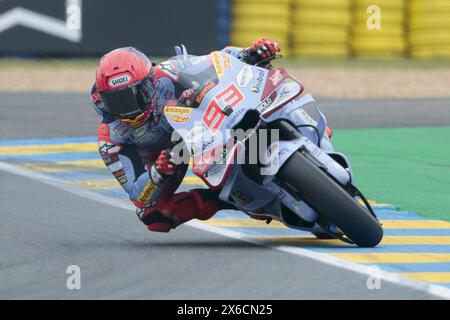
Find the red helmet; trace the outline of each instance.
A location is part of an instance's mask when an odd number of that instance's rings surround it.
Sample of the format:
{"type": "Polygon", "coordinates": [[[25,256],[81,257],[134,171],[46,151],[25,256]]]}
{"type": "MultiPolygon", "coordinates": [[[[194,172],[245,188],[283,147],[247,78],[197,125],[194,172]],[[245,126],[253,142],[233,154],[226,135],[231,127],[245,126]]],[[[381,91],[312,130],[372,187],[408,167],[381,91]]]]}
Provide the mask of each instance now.
{"type": "Polygon", "coordinates": [[[102,101],[105,109],[114,116],[127,124],[131,125],[140,126],[146,122],[151,116],[153,98],[155,95],[155,87],[153,83],[153,68],[151,62],[143,53],[132,47],[126,47],[113,50],[102,57],[96,74],[96,86],[102,101]]]}

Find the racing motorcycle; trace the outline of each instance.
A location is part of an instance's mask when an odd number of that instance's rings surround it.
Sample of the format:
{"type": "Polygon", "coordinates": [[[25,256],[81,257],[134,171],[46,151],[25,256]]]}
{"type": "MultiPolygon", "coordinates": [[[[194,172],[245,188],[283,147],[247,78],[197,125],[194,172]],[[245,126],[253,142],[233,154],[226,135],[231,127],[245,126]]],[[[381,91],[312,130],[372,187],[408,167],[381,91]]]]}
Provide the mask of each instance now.
{"type": "MultiPolygon", "coordinates": [[[[374,247],[383,239],[383,229],[368,201],[353,183],[353,172],[346,156],[334,151],[327,133],[326,118],[320,111],[313,97],[309,94],[303,94],[304,86],[283,67],[268,69],[246,64],[233,56],[217,51],[205,56],[188,55],[184,46],[176,47],[177,55],[161,64],[161,68],[170,74],[185,88],[193,88],[196,97],[187,103],[164,107],[165,115],[177,136],[174,140],[181,140],[179,151],[180,159],[193,158],[192,172],[206,183],[209,188],[218,190],[220,199],[253,217],[264,220],[268,223],[275,219],[290,228],[309,231],[319,238],[334,238],[363,247],[374,247]]],[[[265,64],[276,56],[262,61],[259,65],[265,64]]]]}

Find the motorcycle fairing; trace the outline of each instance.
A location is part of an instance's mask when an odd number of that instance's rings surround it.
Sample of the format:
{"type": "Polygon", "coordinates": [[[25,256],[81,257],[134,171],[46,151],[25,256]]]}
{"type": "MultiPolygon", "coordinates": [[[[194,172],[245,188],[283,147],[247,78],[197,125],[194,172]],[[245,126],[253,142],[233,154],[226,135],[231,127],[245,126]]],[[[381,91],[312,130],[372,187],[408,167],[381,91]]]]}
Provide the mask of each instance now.
{"type": "Polygon", "coordinates": [[[234,165],[232,168],[227,180],[220,193],[219,198],[224,201],[233,203],[239,210],[254,212],[260,211],[265,212],[269,212],[276,215],[279,213],[279,210],[272,210],[269,208],[271,203],[275,202],[278,198],[264,187],[256,183],[244,174],[240,165],[234,165]]]}
{"type": "Polygon", "coordinates": [[[278,119],[285,119],[289,121],[294,125],[298,127],[305,125],[310,125],[315,127],[319,133],[319,138],[315,131],[310,128],[298,128],[300,132],[306,136],[312,141],[314,141],[317,145],[324,135],[327,124],[326,117],[319,109],[314,98],[309,94],[304,94],[304,95],[291,101],[282,108],[271,114],[266,120],[268,123],[278,119]],[[315,112],[319,115],[319,119],[316,121],[303,109],[309,105],[313,105],[315,112]]]}
{"type": "Polygon", "coordinates": [[[221,154],[222,158],[213,155],[205,161],[202,159],[198,159],[194,158],[193,168],[192,169],[193,173],[200,177],[211,189],[220,189],[224,184],[232,167],[244,162],[245,158],[244,152],[244,147],[241,142],[237,142],[229,151],[221,146],[217,148],[221,154]]]}
{"type": "Polygon", "coordinates": [[[242,211],[249,212],[253,215],[260,215],[269,216],[283,223],[291,228],[305,231],[316,232],[325,232],[316,222],[317,218],[317,214],[308,204],[301,200],[294,199],[290,194],[278,186],[273,180],[273,176],[267,176],[262,186],[250,179],[243,173],[241,165],[234,165],[219,195],[221,200],[232,204],[242,211]],[[304,221],[304,225],[294,224],[290,223],[285,211],[281,209],[283,205],[304,221]]]}
{"type": "Polygon", "coordinates": [[[271,165],[267,168],[262,168],[262,173],[266,175],[275,175],[283,165],[291,156],[296,151],[301,150],[309,154],[317,161],[321,164],[325,171],[333,177],[343,185],[347,185],[350,181],[351,178],[349,172],[345,169],[325,152],[307,138],[304,136],[297,139],[286,141],[281,141],[271,144],[264,154],[264,163],[268,163],[271,165]]]}
{"type": "Polygon", "coordinates": [[[290,75],[285,68],[275,68],[269,72],[264,90],[262,95],[263,99],[270,99],[271,102],[263,111],[258,105],[257,109],[260,113],[261,118],[265,121],[274,113],[282,108],[293,99],[300,95],[303,92],[304,88],[300,81],[299,81],[290,75]]]}
{"type": "MultiPolygon", "coordinates": [[[[181,136],[189,138],[185,141],[191,155],[194,159],[193,172],[199,176],[212,188],[221,188],[232,166],[231,160],[238,154],[237,148],[223,148],[230,140],[230,130],[241,121],[247,111],[258,109],[267,98],[272,96],[272,101],[267,102],[268,107],[260,110],[260,118],[268,122],[278,119],[286,119],[298,126],[308,124],[316,127],[319,132],[319,138],[312,128],[298,128],[305,137],[290,141],[281,141],[277,152],[271,152],[267,157],[267,163],[276,163],[275,170],[269,173],[274,174],[293,153],[300,149],[304,150],[323,164],[324,168],[337,180],[343,184],[348,183],[350,174],[316,145],[322,140],[326,125],[325,117],[316,106],[313,98],[307,94],[297,99],[293,99],[301,93],[303,86],[282,68],[269,70],[245,64],[238,59],[226,54],[217,52],[212,55],[197,57],[185,55],[174,58],[180,66],[184,66],[180,73],[179,78],[183,85],[188,88],[198,86],[199,74],[204,81],[217,83],[204,96],[198,107],[190,110],[181,118],[165,114],[173,128],[179,132],[181,136]],[[303,114],[301,108],[312,102],[320,116],[317,122],[303,114]],[[196,161],[196,155],[204,153],[213,155],[208,158],[196,161]],[[241,81],[243,68],[248,70],[247,75],[251,80],[241,81]],[[220,154],[226,161],[222,163],[215,161],[220,154]],[[230,152],[224,157],[220,153],[224,150],[230,152]],[[286,97],[277,101],[277,97],[283,96],[283,92],[286,97]],[[194,138],[196,132],[202,132],[198,137],[194,138]],[[216,135],[219,131],[223,135],[216,135]]],[[[270,146],[269,150],[276,147],[270,146]]]]}

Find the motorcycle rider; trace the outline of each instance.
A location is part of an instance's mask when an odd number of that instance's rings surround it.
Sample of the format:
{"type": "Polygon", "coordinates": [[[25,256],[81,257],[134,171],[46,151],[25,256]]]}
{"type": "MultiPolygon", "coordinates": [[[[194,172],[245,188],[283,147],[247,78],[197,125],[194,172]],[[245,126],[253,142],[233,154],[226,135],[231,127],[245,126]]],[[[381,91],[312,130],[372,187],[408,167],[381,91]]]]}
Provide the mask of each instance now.
{"type": "MultiPolygon", "coordinates": [[[[151,62],[143,53],[132,47],[115,49],[101,58],[96,75],[96,81],[91,92],[91,97],[94,108],[103,118],[97,132],[100,155],[108,168],[127,193],[137,208],[138,218],[152,231],[167,232],[179,225],[192,219],[208,220],[219,210],[227,208],[227,204],[219,200],[217,191],[206,189],[193,189],[187,192],[175,193],[187,171],[188,164],[175,165],[171,162],[170,155],[172,129],[165,118],[162,109],[165,105],[175,105],[180,98],[192,98],[192,88],[182,88],[176,81],[174,66],[167,63],[156,64],[151,62]]],[[[248,48],[226,47],[221,51],[232,55],[249,64],[255,64],[264,60],[280,51],[280,47],[274,39],[261,38],[248,48]]],[[[263,66],[271,69],[270,62],[263,66]]]]}

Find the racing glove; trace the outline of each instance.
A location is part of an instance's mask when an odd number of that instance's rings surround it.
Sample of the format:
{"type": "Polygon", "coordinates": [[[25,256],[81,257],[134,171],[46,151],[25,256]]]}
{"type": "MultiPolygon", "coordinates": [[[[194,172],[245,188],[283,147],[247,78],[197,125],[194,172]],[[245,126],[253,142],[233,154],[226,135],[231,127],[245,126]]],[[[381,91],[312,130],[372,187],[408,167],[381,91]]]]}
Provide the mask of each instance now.
{"type": "Polygon", "coordinates": [[[183,91],[178,101],[179,105],[186,105],[195,108],[197,108],[203,100],[204,97],[210,89],[211,89],[215,86],[215,82],[209,82],[205,84],[200,84],[196,83],[195,87],[183,91]]]}
{"type": "Polygon", "coordinates": [[[178,100],[178,104],[181,105],[191,106],[195,98],[195,90],[192,88],[191,88],[183,91],[178,100]]]}
{"type": "Polygon", "coordinates": [[[158,185],[168,176],[173,175],[176,171],[176,166],[171,159],[170,150],[167,149],[162,151],[152,166],[150,167],[149,172],[150,177],[153,182],[158,185]]]}
{"type": "MultiPolygon", "coordinates": [[[[241,51],[239,58],[246,63],[254,65],[265,59],[270,57],[276,55],[281,49],[277,41],[273,39],[267,38],[261,38],[252,44],[252,46],[248,48],[241,51]]],[[[270,62],[260,66],[268,69],[272,68],[270,62]]]]}

